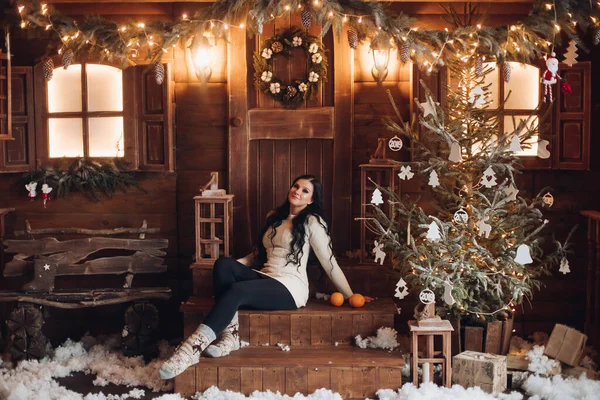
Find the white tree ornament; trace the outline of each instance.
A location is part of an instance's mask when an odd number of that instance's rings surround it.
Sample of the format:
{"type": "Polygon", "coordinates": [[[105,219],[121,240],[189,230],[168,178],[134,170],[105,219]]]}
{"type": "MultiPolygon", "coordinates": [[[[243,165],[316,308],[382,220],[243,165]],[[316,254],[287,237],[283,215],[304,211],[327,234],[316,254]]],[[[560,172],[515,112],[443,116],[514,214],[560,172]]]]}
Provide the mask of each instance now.
{"type": "Polygon", "coordinates": [[[570,40],[569,45],[565,54],[564,55],[564,63],[571,67],[578,62],[577,59],[578,56],[576,43],[574,40],[570,40]]]}
{"type": "Polygon", "coordinates": [[[431,304],[435,302],[435,294],[429,289],[425,289],[419,293],[419,300],[424,304],[431,304]]]}
{"type": "Polygon", "coordinates": [[[487,187],[485,188],[490,188],[497,185],[496,179],[496,175],[492,167],[490,165],[484,172],[480,182],[481,185],[487,187]]]}
{"type": "Polygon", "coordinates": [[[517,248],[517,252],[514,261],[522,265],[531,264],[533,261],[530,254],[530,248],[526,244],[522,244],[517,248]]]}
{"type": "Polygon", "coordinates": [[[432,221],[429,226],[426,236],[426,237],[429,241],[433,242],[437,241],[441,239],[440,233],[440,229],[435,221],[432,221]]]}
{"type": "Polygon", "coordinates": [[[433,170],[430,175],[428,184],[433,187],[436,187],[440,185],[439,180],[439,178],[437,172],[434,170],[433,170]]]}
{"type": "Polygon", "coordinates": [[[414,175],[414,174],[411,170],[411,166],[401,166],[400,170],[402,171],[399,174],[398,172],[398,177],[402,180],[411,180],[414,175]]]}
{"type": "Polygon", "coordinates": [[[481,236],[485,235],[486,240],[489,236],[491,232],[491,225],[486,222],[487,221],[489,217],[487,215],[483,215],[476,225],[477,225],[479,232],[479,236],[481,236]]]}
{"type": "Polygon", "coordinates": [[[468,214],[462,207],[454,213],[453,220],[456,224],[466,224],[468,221],[468,214]]]}
{"type": "Polygon", "coordinates": [[[400,278],[396,285],[395,297],[399,298],[401,300],[405,298],[409,293],[407,287],[406,288],[406,283],[403,278],[400,278]]]}
{"type": "Polygon", "coordinates": [[[384,259],[385,261],[386,254],[383,250],[384,243],[378,243],[377,239],[374,242],[374,247],[371,253],[375,255],[375,257],[374,262],[377,263],[379,259],[379,264],[383,266],[384,259]]]}
{"type": "Polygon", "coordinates": [[[560,264],[559,272],[561,272],[564,274],[570,273],[571,272],[570,268],[569,263],[566,257],[563,257],[560,264]]]}
{"type": "Polygon", "coordinates": [[[42,194],[43,204],[44,208],[46,208],[47,200],[48,200],[50,196],[50,192],[52,192],[53,188],[48,185],[44,183],[42,186],[42,194]]]}
{"type": "Polygon", "coordinates": [[[510,151],[515,153],[522,152],[523,150],[520,143],[520,139],[518,135],[515,134],[512,138],[511,141],[509,148],[510,151]]]}
{"type": "Polygon", "coordinates": [[[543,159],[547,159],[550,157],[550,153],[547,147],[550,143],[546,140],[541,140],[539,141],[538,142],[537,155],[538,157],[543,159]]]}
{"type": "Polygon", "coordinates": [[[403,146],[403,142],[402,141],[398,136],[395,136],[391,138],[388,143],[389,148],[393,151],[399,151],[401,150],[403,146]]]}
{"type": "Polygon", "coordinates": [[[450,306],[451,306],[456,303],[452,295],[453,286],[449,280],[445,280],[447,281],[444,281],[444,291],[443,298],[444,302],[450,306]]]}
{"type": "Polygon", "coordinates": [[[486,102],[485,99],[485,95],[484,90],[479,86],[477,86],[471,90],[471,92],[470,96],[468,100],[469,103],[473,104],[474,107],[479,107],[477,108],[484,106],[486,102]]]}
{"type": "Polygon", "coordinates": [[[516,201],[519,190],[512,183],[507,187],[503,189],[505,195],[508,201],[516,201]]]}
{"type": "Polygon", "coordinates": [[[422,103],[419,103],[423,111],[423,117],[427,117],[429,115],[434,115],[435,113],[435,106],[440,104],[438,103],[433,101],[431,97],[429,96],[428,95],[426,102],[422,103]]]}
{"type": "Polygon", "coordinates": [[[554,198],[553,195],[549,192],[545,193],[542,198],[543,203],[549,207],[553,207],[552,206],[554,202],[554,198]]]}
{"type": "Polygon", "coordinates": [[[377,205],[379,205],[383,203],[383,200],[381,191],[377,188],[376,188],[373,193],[372,196],[371,203],[377,205]]]}
{"type": "Polygon", "coordinates": [[[463,161],[462,154],[462,150],[459,143],[455,141],[451,144],[450,148],[450,152],[448,160],[455,163],[459,163],[463,161]]]}

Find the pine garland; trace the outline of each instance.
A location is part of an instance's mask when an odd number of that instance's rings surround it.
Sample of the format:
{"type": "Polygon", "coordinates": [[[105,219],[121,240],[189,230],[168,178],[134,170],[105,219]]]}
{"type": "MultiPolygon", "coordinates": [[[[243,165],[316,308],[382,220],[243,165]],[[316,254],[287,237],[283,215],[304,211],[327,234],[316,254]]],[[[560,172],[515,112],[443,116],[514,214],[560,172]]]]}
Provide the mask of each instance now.
{"type": "Polygon", "coordinates": [[[51,196],[58,198],[64,197],[71,192],[80,192],[87,193],[96,203],[101,201],[98,192],[104,192],[109,198],[118,190],[125,192],[128,187],[135,187],[144,192],[139,186],[139,182],[144,176],[142,172],[123,170],[126,166],[122,160],[116,159],[106,164],[101,164],[91,159],[83,158],[77,158],[72,164],[65,169],[49,167],[26,173],[19,181],[19,188],[23,188],[26,183],[37,182],[40,189],[44,183],[52,187],[51,196]]]}
{"type": "Polygon", "coordinates": [[[99,58],[120,61],[126,66],[135,64],[135,58],[142,48],[149,50],[147,57],[156,63],[170,47],[200,32],[210,29],[215,36],[227,39],[228,25],[244,24],[250,32],[261,33],[263,24],[274,18],[294,12],[301,12],[306,20],[307,14],[322,27],[321,37],[332,27],[339,40],[345,24],[355,30],[360,41],[367,40],[383,30],[397,44],[410,38],[413,52],[412,59],[419,64],[438,66],[445,62],[445,58],[451,53],[472,51],[474,45],[479,54],[495,58],[501,63],[506,59],[524,62],[529,62],[549,52],[549,46],[562,35],[556,35],[557,26],[570,39],[575,39],[578,31],[585,32],[598,27],[597,22],[600,18],[600,10],[587,0],[553,0],[551,9],[546,8],[546,2],[536,1],[528,16],[511,26],[479,26],[472,24],[474,10],[470,10],[470,17],[461,20],[452,9],[448,10],[455,28],[449,32],[436,30],[414,30],[418,25],[416,20],[405,14],[392,12],[387,5],[375,1],[369,2],[354,0],[330,0],[316,4],[300,0],[283,1],[275,0],[260,1],[234,0],[220,0],[186,18],[175,22],[153,21],[145,23],[131,22],[122,26],[113,21],[97,16],[89,16],[79,22],[54,10],[51,6],[41,4],[36,0],[21,0],[14,3],[19,9],[20,20],[14,21],[15,25],[38,27],[44,36],[49,25],[60,47],[69,46],[75,52],[96,53],[99,58]],[[448,49],[438,55],[442,48],[448,49]]]}

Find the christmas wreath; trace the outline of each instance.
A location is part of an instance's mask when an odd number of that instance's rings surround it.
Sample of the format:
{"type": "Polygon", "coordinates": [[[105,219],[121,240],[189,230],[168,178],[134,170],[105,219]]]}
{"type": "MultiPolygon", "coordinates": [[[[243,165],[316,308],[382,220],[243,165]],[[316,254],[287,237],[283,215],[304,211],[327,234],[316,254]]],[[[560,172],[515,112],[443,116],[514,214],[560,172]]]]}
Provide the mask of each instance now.
{"type": "Polygon", "coordinates": [[[327,60],[322,42],[317,37],[310,35],[300,28],[292,27],[264,41],[259,49],[254,55],[254,78],[256,88],[278,101],[287,108],[296,108],[313,95],[319,88],[320,82],[327,82],[327,60]],[[291,83],[284,82],[273,74],[273,60],[279,55],[289,56],[293,49],[303,49],[307,56],[307,75],[302,78],[295,78],[291,83]]]}

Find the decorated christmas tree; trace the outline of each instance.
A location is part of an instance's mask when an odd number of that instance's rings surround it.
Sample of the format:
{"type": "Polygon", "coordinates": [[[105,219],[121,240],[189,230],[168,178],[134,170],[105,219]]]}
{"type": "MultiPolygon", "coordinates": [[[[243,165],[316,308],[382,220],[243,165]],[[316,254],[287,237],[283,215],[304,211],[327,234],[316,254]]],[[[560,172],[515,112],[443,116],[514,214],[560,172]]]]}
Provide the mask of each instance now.
{"type": "Polygon", "coordinates": [[[429,289],[435,293],[439,313],[448,316],[473,315],[489,319],[504,319],[510,314],[513,306],[522,302],[541,287],[540,277],[566,257],[566,247],[557,241],[547,240],[547,221],[543,215],[543,208],[548,206],[540,195],[529,201],[518,195],[518,183],[515,178],[521,164],[516,149],[530,147],[531,140],[539,134],[539,110],[524,120],[503,126],[504,114],[502,104],[489,107],[490,85],[485,84],[485,74],[497,73],[494,63],[478,66],[477,55],[469,55],[446,61],[449,75],[446,104],[439,104],[425,86],[426,102],[418,104],[421,111],[418,121],[405,122],[398,113],[399,122],[390,118],[385,122],[394,134],[410,139],[414,157],[410,165],[435,200],[425,202],[426,212],[415,199],[403,198],[380,186],[390,204],[389,213],[371,204],[375,217],[367,221],[369,228],[380,233],[379,241],[394,255],[395,267],[411,292],[429,289]]]}

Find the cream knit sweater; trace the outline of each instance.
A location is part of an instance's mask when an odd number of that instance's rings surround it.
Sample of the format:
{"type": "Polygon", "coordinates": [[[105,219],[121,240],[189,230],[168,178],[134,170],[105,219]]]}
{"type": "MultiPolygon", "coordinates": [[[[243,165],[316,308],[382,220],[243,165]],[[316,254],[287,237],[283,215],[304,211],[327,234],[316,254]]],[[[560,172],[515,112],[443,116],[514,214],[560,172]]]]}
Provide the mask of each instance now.
{"type": "MultiPolygon", "coordinates": [[[[349,298],[353,293],[343,272],[332,255],[329,245],[330,239],[328,233],[319,222],[318,217],[312,215],[307,218],[306,225],[306,233],[302,256],[298,264],[292,263],[286,264],[286,258],[290,251],[290,246],[292,239],[292,219],[296,216],[290,215],[276,229],[276,234],[271,241],[269,236],[273,228],[269,228],[263,237],[263,241],[267,254],[267,261],[262,269],[258,272],[278,280],[287,288],[294,299],[298,308],[306,305],[309,295],[309,285],[306,268],[311,247],[323,268],[338,290],[343,294],[345,298],[349,298]]],[[[253,252],[238,261],[247,266],[251,265],[254,257],[253,252]]]]}

